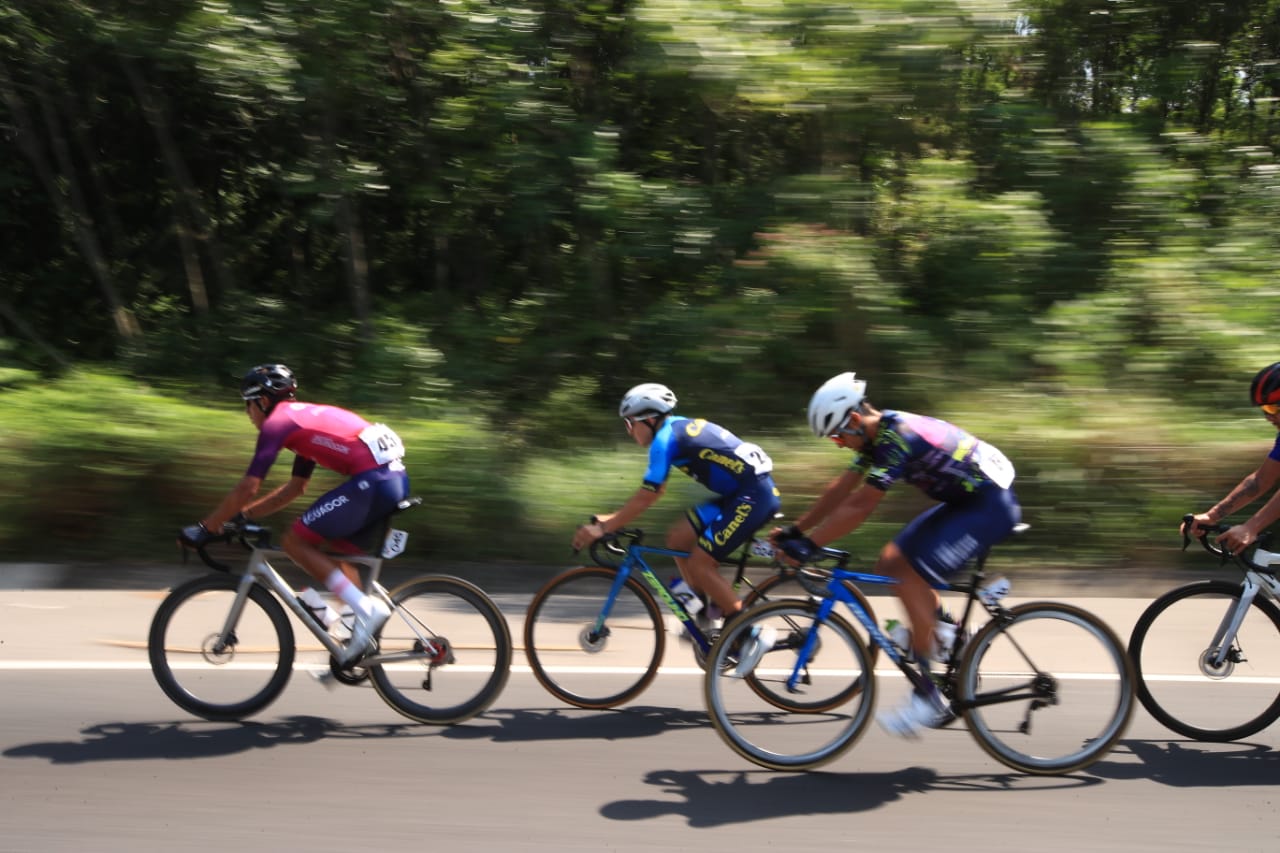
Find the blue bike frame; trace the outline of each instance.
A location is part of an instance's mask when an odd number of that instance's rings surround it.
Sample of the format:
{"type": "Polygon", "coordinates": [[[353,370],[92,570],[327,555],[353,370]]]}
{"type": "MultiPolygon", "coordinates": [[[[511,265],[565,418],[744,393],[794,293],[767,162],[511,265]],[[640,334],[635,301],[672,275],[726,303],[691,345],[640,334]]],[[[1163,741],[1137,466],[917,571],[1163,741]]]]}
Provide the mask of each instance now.
{"type": "Polygon", "coordinates": [[[633,543],[628,547],[626,556],[618,567],[615,578],[594,628],[595,633],[603,632],[606,621],[621,590],[634,571],[638,571],[658,599],[664,603],[683,625],[704,653],[710,650],[711,641],[696,624],[693,618],[675,598],[655,572],[643,559],[643,554],[683,558],[689,556],[688,552],[657,547],[645,546],[633,543]]]}

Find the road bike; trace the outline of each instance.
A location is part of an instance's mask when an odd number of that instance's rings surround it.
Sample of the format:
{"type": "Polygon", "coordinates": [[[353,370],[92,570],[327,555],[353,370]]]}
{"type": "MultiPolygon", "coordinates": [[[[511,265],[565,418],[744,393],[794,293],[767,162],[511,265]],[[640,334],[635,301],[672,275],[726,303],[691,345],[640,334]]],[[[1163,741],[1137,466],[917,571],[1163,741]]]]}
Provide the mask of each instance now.
{"type": "MultiPolygon", "coordinates": [[[[1232,527],[1224,523],[1202,527],[1199,540],[1206,551],[1218,557],[1221,565],[1231,564],[1245,574],[1240,583],[1221,579],[1200,580],[1169,591],[1151,603],[1136,621],[1128,647],[1136,670],[1138,699],[1153,717],[1174,732],[1199,741],[1228,742],[1251,736],[1280,719],[1280,598],[1280,555],[1260,547],[1269,544],[1264,536],[1250,556],[1233,555],[1209,540],[1232,527]]],[[[1183,549],[1190,545],[1191,514],[1183,516],[1183,549]]]]}
{"type": "MultiPolygon", "coordinates": [[[[644,545],[642,529],[621,529],[594,543],[590,552],[597,565],[573,568],[550,580],[533,598],[527,611],[523,635],[526,654],[535,679],[551,694],[567,704],[586,709],[608,709],[632,700],[642,693],[656,676],[665,653],[666,633],[660,601],[688,633],[696,664],[703,668],[714,638],[713,627],[693,616],[660,579],[645,557],[685,557],[688,552],[644,545]]],[[[745,585],[744,608],[782,596],[807,594],[795,583],[795,570],[775,564],[775,572],[757,584],[747,577],[747,563],[753,551],[759,556],[772,556],[772,547],[760,539],[740,551],[732,584],[736,591],[745,585]]],[[[793,696],[779,693],[752,678],[747,681],[759,689],[764,700],[782,707],[818,710],[843,701],[843,693],[857,688],[850,682],[825,695],[793,696]]],[[[850,583],[844,591],[870,614],[871,605],[857,588],[850,583]]]]}
{"type": "MultiPolygon", "coordinates": [[[[479,588],[463,579],[441,575],[418,576],[389,591],[377,581],[383,561],[401,553],[407,534],[390,527],[393,514],[387,517],[373,541],[382,543],[377,555],[343,555],[341,559],[359,566],[364,592],[380,597],[393,611],[369,652],[346,665],[338,663],[343,648],[268,560],[288,559],[285,553],[271,546],[269,529],[252,523],[227,529],[196,551],[215,572],[176,586],[157,608],[147,639],[150,663],[159,686],[172,701],[194,715],[214,721],[239,720],[262,711],[282,693],[292,673],[296,650],[294,633],[286,612],[292,612],[330,655],[327,677],[347,685],[369,680],[380,697],[401,714],[423,723],[448,724],[466,720],[488,709],[504,687],[510,672],[512,641],[506,620],[494,602],[479,588]],[[238,573],[209,554],[208,545],[231,542],[251,550],[245,569],[238,573]]],[[[397,513],[421,502],[415,498],[400,502],[397,513]]]]}
{"type": "MultiPolygon", "coordinates": [[[[931,677],[949,704],[951,719],[961,716],[980,747],[998,761],[1016,770],[1037,775],[1065,774],[1087,767],[1107,753],[1122,735],[1132,714],[1134,673],[1121,641],[1101,619],[1073,605],[1036,601],[1006,607],[1001,589],[985,583],[985,554],[978,558],[969,580],[944,589],[966,595],[954,637],[931,677]],[[970,633],[984,611],[990,619],[970,633]]],[[[808,770],[834,760],[855,744],[869,725],[879,690],[872,654],[858,630],[835,607],[840,603],[915,689],[924,679],[906,651],[880,630],[860,600],[846,594],[848,582],[892,585],[894,578],[848,570],[849,553],[826,548],[796,576],[813,597],[809,600],[785,600],[758,606],[725,629],[710,652],[704,683],[705,698],[714,727],[728,746],[745,758],[764,767],[781,770],[808,770]],[[803,672],[815,683],[858,684],[844,706],[819,713],[798,713],[761,704],[758,692],[724,670],[727,661],[756,626],[774,629],[777,639],[750,673],[761,683],[773,684],[773,691],[789,695],[806,689],[800,676],[803,672]]]]}

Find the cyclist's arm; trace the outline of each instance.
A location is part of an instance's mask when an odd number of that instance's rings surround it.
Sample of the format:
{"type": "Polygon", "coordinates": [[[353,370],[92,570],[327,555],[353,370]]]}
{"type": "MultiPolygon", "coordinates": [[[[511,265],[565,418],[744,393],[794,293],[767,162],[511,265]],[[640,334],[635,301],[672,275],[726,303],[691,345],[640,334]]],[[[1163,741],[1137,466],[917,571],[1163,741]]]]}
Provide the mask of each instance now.
{"type": "Polygon", "coordinates": [[[215,510],[204,518],[201,522],[207,530],[216,532],[221,530],[223,524],[242,511],[253,500],[261,486],[262,478],[246,474],[223,499],[215,510]]]}
{"type": "MultiPolygon", "coordinates": [[[[1224,498],[1204,514],[1208,522],[1213,523],[1271,490],[1280,482],[1280,461],[1268,457],[1258,469],[1246,477],[1224,498]]],[[[1280,492],[1276,492],[1253,516],[1242,524],[1234,526],[1217,540],[1234,554],[1251,544],[1261,532],[1280,519],[1280,492]]]]}
{"type": "Polygon", "coordinates": [[[795,526],[804,531],[823,523],[854,491],[863,477],[863,472],[853,469],[848,469],[831,482],[823,493],[815,502],[812,507],[795,521],[795,526]]]}
{"type": "Polygon", "coordinates": [[[1205,523],[1217,523],[1240,508],[1246,506],[1271,489],[1280,481],[1280,461],[1268,457],[1259,468],[1247,476],[1228,494],[1202,515],[1205,523]]]}
{"type": "Polygon", "coordinates": [[[858,528],[873,512],[885,495],[883,490],[865,483],[850,494],[814,529],[809,533],[809,537],[816,545],[825,546],[858,528]]]}
{"type": "Polygon", "coordinates": [[[597,521],[577,528],[573,540],[573,546],[576,551],[586,547],[608,533],[618,530],[639,516],[661,497],[665,489],[665,484],[652,488],[647,484],[641,488],[615,513],[597,516],[597,521]]]}
{"type": "Polygon", "coordinates": [[[304,493],[309,482],[309,478],[294,475],[286,482],[261,498],[252,502],[244,507],[242,511],[246,516],[256,519],[270,515],[286,506],[298,497],[304,493]]]}
{"type": "Polygon", "coordinates": [[[615,513],[605,516],[599,516],[602,535],[608,534],[624,527],[641,515],[661,497],[665,490],[665,485],[661,485],[654,489],[646,487],[639,488],[628,501],[615,513]]]}

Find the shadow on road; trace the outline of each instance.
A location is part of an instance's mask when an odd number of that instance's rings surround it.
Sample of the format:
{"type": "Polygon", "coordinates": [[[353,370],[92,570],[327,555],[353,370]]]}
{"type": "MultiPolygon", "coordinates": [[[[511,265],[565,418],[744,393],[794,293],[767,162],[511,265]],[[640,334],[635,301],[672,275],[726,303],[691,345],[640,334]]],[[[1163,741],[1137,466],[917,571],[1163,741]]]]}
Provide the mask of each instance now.
{"type": "Polygon", "coordinates": [[[1169,786],[1195,788],[1227,786],[1274,786],[1280,775],[1280,753],[1268,745],[1244,742],[1230,743],[1206,743],[1189,740],[1144,740],[1130,739],[1120,741],[1112,752],[1113,756],[1122,757],[1127,753],[1138,760],[1125,762],[1108,761],[1095,766],[1090,771],[1095,775],[1111,779],[1147,779],[1169,786]]]}
{"type": "Polygon", "coordinates": [[[523,742],[569,740],[595,740],[612,741],[657,736],[676,728],[711,727],[705,712],[650,706],[629,706],[625,708],[599,711],[561,708],[492,710],[481,716],[480,721],[498,725],[456,727],[440,730],[440,737],[459,739],[487,739],[496,742],[523,742]]]}
{"type": "Polygon", "coordinates": [[[908,795],[943,789],[952,790],[1007,792],[1021,789],[1041,791],[1056,788],[1078,788],[1101,784],[1101,780],[1087,776],[1033,777],[1016,774],[989,774],[966,776],[940,776],[930,768],[912,767],[888,773],[777,773],[770,771],[655,771],[645,776],[645,783],[663,788],[664,795],[676,795],[680,800],[662,799],[624,800],[606,804],[600,809],[603,817],[615,820],[644,820],[670,815],[683,816],[690,827],[713,827],[794,816],[826,814],[854,814],[878,808],[908,795]]]}
{"type": "Polygon", "coordinates": [[[435,736],[438,732],[413,723],[351,727],[318,717],[296,716],[274,723],[215,723],[183,722],[151,723],[103,723],[84,729],[80,740],[36,743],[12,747],[2,754],[7,758],[41,758],[56,764],[73,764],[100,761],[138,760],[178,760],[216,757],[283,745],[308,744],[327,737],[400,738],[435,736]]]}

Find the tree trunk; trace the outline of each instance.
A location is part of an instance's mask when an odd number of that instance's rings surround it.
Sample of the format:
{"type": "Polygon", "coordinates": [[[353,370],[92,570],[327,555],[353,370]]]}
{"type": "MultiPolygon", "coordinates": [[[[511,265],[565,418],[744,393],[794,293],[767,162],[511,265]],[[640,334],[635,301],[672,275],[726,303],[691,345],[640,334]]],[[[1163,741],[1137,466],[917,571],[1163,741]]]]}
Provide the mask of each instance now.
{"type": "Polygon", "coordinates": [[[47,96],[41,96],[45,120],[55,158],[61,168],[66,190],[61,187],[40,143],[25,103],[18,94],[6,67],[0,62],[0,95],[8,105],[16,126],[16,140],[20,150],[29,159],[59,216],[74,238],[88,267],[102,292],[118,336],[125,340],[135,339],[141,334],[136,319],[119,297],[105,256],[95,231],[94,224],[83,198],[66,143],[60,132],[56,114],[47,96]]]}
{"type": "Polygon", "coordinates": [[[187,228],[175,213],[175,228],[183,255],[193,305],[200,314],[208,310],[209,302],[197,253],[192,255],[198,245],[203,245],[209,258],[218,287],[223,294],[233,288],[229,271],[213,221],[207,211],[202,195],[196,186],[171,130],[161,97],[147,81],[132,60],[122,56],[121,65],[157,141],[167,173],[175,187],[194,228],[187,228]]]}

